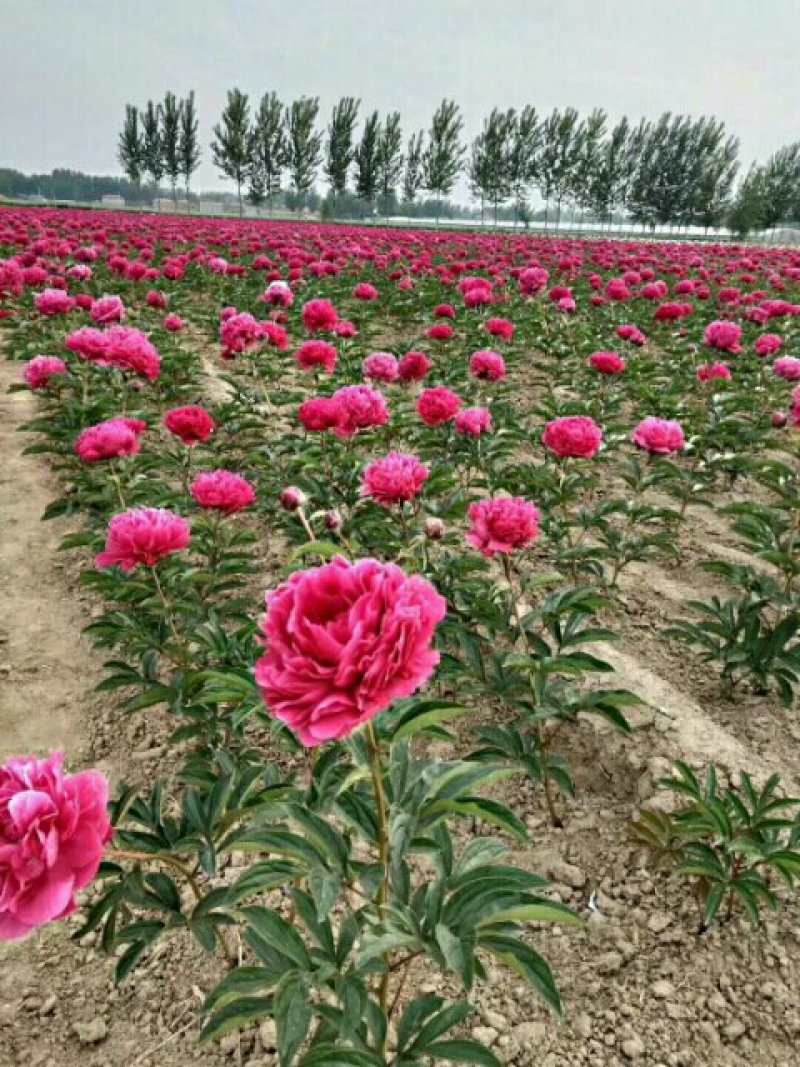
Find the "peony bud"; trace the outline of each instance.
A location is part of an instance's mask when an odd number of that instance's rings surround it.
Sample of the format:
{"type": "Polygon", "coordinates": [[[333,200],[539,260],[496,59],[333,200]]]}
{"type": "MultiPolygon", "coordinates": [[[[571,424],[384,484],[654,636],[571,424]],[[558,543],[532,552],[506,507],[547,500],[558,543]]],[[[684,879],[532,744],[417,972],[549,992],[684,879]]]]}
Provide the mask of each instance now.
{"type": "Polygon", "coordinates": [[[780,411],[774,411],[771,417],[772,425],[777,428],[782,428],[787,424],[788,418],[784,412],[780,411]]]}
{"type": "Polygon", "coordinates": [[[445,530],[445,524],[440,518],[431,516],[425,519],[424,530],[426,537],[433,540],[439,540],[444,536],[445,530]]]}
{"type": "Polygon", "coordinates": [[[334,532],[338,531],[342,528],[343,522],[341,514],[335,510],[331,510],[326,513],[324,519],[324,524],[327,530],[334,532]]]}
{"type": "Polygon", "coordinates": [[[300,489],[294,486],[289,486],[282,491],[280,495],[280,502],[282,507],[288,511],[295,511],[305,506],[308,501],[307,495],[300,489]]]}

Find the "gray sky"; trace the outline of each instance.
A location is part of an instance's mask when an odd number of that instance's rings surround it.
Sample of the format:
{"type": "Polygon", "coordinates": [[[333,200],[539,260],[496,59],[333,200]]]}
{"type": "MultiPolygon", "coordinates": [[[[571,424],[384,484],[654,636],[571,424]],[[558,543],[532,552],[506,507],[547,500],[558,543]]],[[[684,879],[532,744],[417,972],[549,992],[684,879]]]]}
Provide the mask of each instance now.
{"type": "Polygon", "coordinates": [[[688,4],[655,0],[327,0],[0,0],[0,68],[4,73],[0,104],[0,164],[34,172],[62,165],[95,173],[119,173],[115,145],[126,101],[140,105],[172,88],[179,96],[196,89],[204,158],[194,187],[225,188],[211,163],[208,143],[229,87],[238,86],[254,98],[274,88],[282,98],[318,94],[325,123],[334,101],[344,94],[362,98],[362,110],[401,110],[405,133],[427,125],[433,109],[445,94],[462,104],[468,137],[474,136],[490,108],[534,104],[540,112],[571,105],[585,112],[598,105],[612,118],[656,116],[663,111],[717,114],[740,139],[745,163],[800,137],[800,0],[692,0],[688,4]]]}

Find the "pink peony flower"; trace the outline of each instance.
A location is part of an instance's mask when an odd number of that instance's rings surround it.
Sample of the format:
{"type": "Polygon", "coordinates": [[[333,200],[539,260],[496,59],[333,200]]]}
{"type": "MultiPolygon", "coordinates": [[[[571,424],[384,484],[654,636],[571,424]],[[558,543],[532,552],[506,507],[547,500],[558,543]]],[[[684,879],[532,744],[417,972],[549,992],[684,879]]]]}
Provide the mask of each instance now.
{"type": "Polygon", "coordinates": [[[400,698],[410,696],[430,678],[440,658],[431,646],[436,628],[446,614],[446,603],[430,583],[418,576],[407,577],[396,565],[367,558],[351,564],[340,557],[317,569],[293,574],[288,581],[267,596],[267,612],[261,628],[266,651],[255,666],[256,679],[269,712],[287,725],[307,748],[345,737],[400,698]]]}
{"type": "Polygon", "coordinates": [[[520,497],[497,497],[470,504],[469,517],[472,525],[466,536],[467,542],[487,557],[492,557],[498,553],[510,553],[524,548],[533,543],[539,536],[539,526],[540,512],[533,504],[520,497]]]}
{"type": "Polygon", "coordinates": [[[305,401],[301,404],[298,412],[299,418],[304,429],[309,432],[323,432],[334,429],[340,426],[344,419],[344,412],[340,403],[331,397],[317,397],[305,401]]]}
{"type": "Polygon", "coordinates": [[[24,367],[23,376],[24,380],[33,391],[39,391],[48,387],[53,377],[68,374],[68,367],[61,358],[39,355],[30,360],[24,367]]]}
{"type": "Polygon", "coordinates": [[[735,354],[741,352],[741,345],[742,327],[736,323],[724,320],[718,320],[709,324],[704,331],[704,344],[708,347],[723,351],[727,351],[735,354]]]}
{"type": "Polygon", "coordinates": [[[48,288],[37,294],[34,298],[34,305],[36,309],[42,316],[49,317],[68,314],[75,306],[75,299],[62,290],[55,288],[48,288]]]}
{"type": "Polygon", "coordinates": [[[519,276],[519,285],[521,293],[526,296],[534,295],[540,292],[547,286],[549,279],[549,275],[548,271],[540,267],[531,267],[523,269],[519,276]]]}
{"type": "Polygon", "coordinates": [[[436,426],[441,425],[452,420],[461,406],[461,399],[456,393],[444,386],[424,390],[417,401],[417,412],[428,426],[436,426]]]}
{"type": "Polygon", "coordinates": [[[119,565],[124,572],[130,572],[140,565],[153,567],[162,559],[187,548],[190,541],[190,526],[186,520],[166,509],[143,507],[129,510],[113,517],[108,528],[105,550],[96,556],[96,566],[102,569],[119,565]]]}
{"type": "Polygon", "coordinates": [[[561,457],[592,458],[598,453],[603,437],[601,428],[588,416],[568,416],[554,419],[547,424],[543,433],[542,442],[548,450],[561,457]]]}
{"type": "Polygon", "coordinates": [[[333,331],[335,335],[344,339],[351,339],[357,336],[358,331],[353,323],[347,320],[339,320],[336,324],[333,331]]]}
{"type": "Polygon", "coordinates": [[[456,319],[456,310],[454,306],[450,304],[438,304],[434,310],[434,317],[441,318],[456,319]]]}
{"type": "Polygon", "coordinates": [[[776,353],[783,347],[783,340],[780,335],[767,333],[762,335],[757,338],[754,345],[754,349],[757,355],[763,358],[776,353]]]}
{"type": "Polygon", "coordinates": [[[83,282],[90,280],[93,275],[92,269],[87,264],[79,263],[70,267],[66,272],[68,277],[76,281],[83,282]]]}
{"type": "Polygon", "coordinates": [[[308,496],[303,490],[295,486],[288,486],[281,491],[280,496],[280,503],[282,508],[287,511],[292,512],[296,511],[304,507],[308,502],[308,496]]]}
{"type": "Polygon", "coordinates": [[[626,362],[616,352],[606,351],[599,351],[592,354],[587,361],[588,365],[603,375],[617,375],[623,373],[626,368],[626,362]]]}
{"type": "Polygon", "coordinates": [[[99,868],[104,848],[113,835],[107,810],[109,791],[107,780],[99,772],[91,770],[72,775],[64,774],[62,753],[55,753],[44,759],[29,757],[13,758],[0,767],[0,942],[23,938],[37,926],[64,918],[77,909],[75,895],[92,881],[99,868]]]}
{"type": "Polygon", "coordinates": [[[90,309],[90,317],[100,325],[106,325],[121,321],[125,316],[125,305],[119,296],[109,295],[93,300],[90,309]]]}
{"type": "Polygon", "coordinates": [[[221,511],[228,516],[240,512],[255,502],[256,494],[251,484],[245,478],[226,470],[216,470],[198,474],[190,485],[190,492],[201,508],[221,511]]]}
{"type": "Polygon", "coordinates": [[[363,471],[361,495],[369,497],[382,506],[388,507],[415,499],[421,493],[423,486],[429,475],[429,468],[416,457],[405,453],[391,452],[387,456],[372,463],[363,471]]]}
{"type": "Polygon", "coordinates": [[[506,365],[504,359],[499,353],[489,350],[480,350],[473,353],[470,359],[469,369],[471,374],[478,379],[492,382],[501,380],[506,377],[506,365]]]}
{"type": "Polygon", "coordinates": [[[800,358],[787,356],[777,359],[773,365],[773,369],[776,376],[788,381],[796,381],[800,380],[800,358]]]}
{"type": "Polygon", "coordinates": [[[508,319],[497,317],[492,317],[485,324],[485,329],[490,335],[499,337],[505,341],[510,341],[516,329],[515,325],[508,319]]]}
{"type": "Polygon", "coordinates": [[[426,332],[430,339],[443,341],[448,340],[453,337],[454,333],[453,327],[447,322],[439,322],[430,327],[426,332]]]}
{"type": "Polygon", "coordinates": [[[172,332],[180,332],[186,327],[186,321],[176,314],[172,313],[166,316],[164,320],[164,326],[167,331],[172,332]]]}
{"type": "Polygon", "coordinates": [[[623,324],[617,328],[617,334],[621,339],[626,340],[639,347],[643,346],[646,342],[646,337],[644,333],[636,327],[630,324],[623,324]]]}
{"type": "Polygon", "coordinates": [[[303,343],[295,354],[295,359],[300,367],[308,372],[312,372],[319,368],[331,375],[334,371],[337,360],[337,351],[335,346],[331,343],[319,340],[310,340],[303,343]]]}
{"type": "Polygon", "coordinates": [[[202,406],[186,406],[173,409],[167,412],[163,420],[164,426],[187,446],[192,447],[208,441],[216,428],[216,424],[213,418],[202,406]]]}
{"type": "Polygon", "coordinates": [[[333,394],[332,398],[339,406],[342,416],[334,431],[337,436],[346,437],[352,436],[360,430],[376,427],[386,424],[389,419],[389,411],[383,393],[369,385],[356,385],[343,387],[333,394]]]}
{"type": "Polygon", "coordinates": [[[363,301],[376,301],[379,297],[379,292],[375,287],[368,283],[363,282],[356,285],[353,291],[354,298],[363,301]]]}
{"type": "Polygon", "coordinates": [[[706,382],[714,380],[730,380],[732,376],[730,370],[726,364],[721,362],[714,362],[716,363],[702,365],[697,369],[696,376],[699,382],[706,382]]]}
{"type": "Polygon", "coordinates": [[[101,365],[106,365],[106,336],[104,332],[94,327],[82,327],[69,334],[65,340],[64,345],[67,349],[74,352],[81,358],[88,361],[95,362],[101,365]]]}
{"type": "Polygon", "coordinates": [[[400,380],[404,382],[422,381],[426,376],[434,364],[424,353],[417,351],[409,351],[406,355],[401,358],[398,365],[399,375],[400,380]]]}
{"type": "Polygon", "coordinates": [[[492,425],[491,415],[488,409],[480,407],[473,407],[459,410],[454,417],[455,429],[459,434],[478,437],[491,431],[492,425]]]}
{"type": "Polygon", "coordinates": [[[104,332],[104,354],[102,358],[106,363],[125,371],[129,371],[152,381],[159,377],[160,371],[160,356],[155,348],[143,332],[135,328],[115,325],[104,332]]]}
{"type": "Polygon", "coordinates": [[[339,315],[331,302],[326,299],[315,299],[308,302],[303,306],[301,314],[302,320],[306,328],[310,333],[327,332],[332,331],[339,320],[339,315]]]}
{"type": "Polygon", "coordinates": [[[398,360],[392,353],[377,352],[366,357],[362,363],[362,371],[365,377],[377,382],[382,382],[390,384],[398,380],[400,376],[398,360]]]}
{"type": "Polygon", "coordinates": [[[150,307],[158,309],[166,309],[168,306],[168,301],[166,296],[162,293],[155,290],[150,290],[146,295],[146,302],[150,307]]]}
{"type": "Polygon", "coordinates": [[[138,431],[125,420],[121,418],[115,418],[100,423],[83,430],[75,442],[75,451],[84,462],[95,463],[107,459],[131,456],[138,453],[141,448],[138,431]]]}
{"type": "Polygon", "coordinates": [[[294,301],[294,296],[290,286],[286,282],[279,280],[273,280],[268,286],[261,300],[266,303],[285,308],[291,307],[294,301]]]}
{"type": "Polygon", "coordinates": [[[678,422],[654,417],[647,417],[635,429],[632,436],[632,441],[638,447],[650,452],[658,454],[668,454],[683,450],[685,446],[684,431],[678,422]]]}

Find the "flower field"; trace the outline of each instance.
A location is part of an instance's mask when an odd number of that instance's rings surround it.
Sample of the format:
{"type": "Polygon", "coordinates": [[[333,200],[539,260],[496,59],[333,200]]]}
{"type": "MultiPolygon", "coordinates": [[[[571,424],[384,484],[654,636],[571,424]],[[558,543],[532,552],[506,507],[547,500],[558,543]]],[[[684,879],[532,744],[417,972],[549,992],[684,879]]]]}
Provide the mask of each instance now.
{"type": "Polygon", "coordinates": [[[0,343],[3,347],[5,491],[2,569],[10,590],[0,664],[11,695],[0,714],[0,1064],[224,1064],[368,1067],[440,1064],[790,1064],[800,1032],[797,880],[800,875],[800,502],[800,252],[778,247],[607,241],[65,211],[0,210],[0,343]],[[36,672],[73,658],[79,678],[42,685],[36,672]],[[44,532],[30,505],[45,494],[44,532]]]}

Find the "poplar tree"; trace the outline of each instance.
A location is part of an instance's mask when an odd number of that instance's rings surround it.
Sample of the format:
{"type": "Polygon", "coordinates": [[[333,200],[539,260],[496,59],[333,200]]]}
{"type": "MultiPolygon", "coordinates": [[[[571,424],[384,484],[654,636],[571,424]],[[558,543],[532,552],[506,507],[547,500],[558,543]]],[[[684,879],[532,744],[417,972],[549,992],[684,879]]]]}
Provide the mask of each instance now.
{"type": "Polygon", "coordinates": [[[235,182],[240,216],[243,212],[242,187],[249,175],[250,165],[250,116],[248,96],[236,88],[227,92],[227,104],[222,113],[220,123],[215,126],[213,131],[214,137],[211,146],[214,164],[224,176],[235,182]]]}

